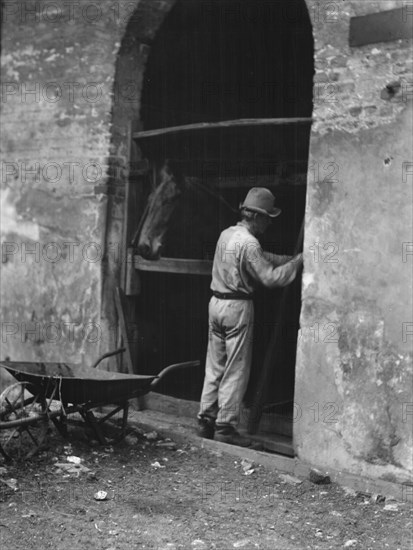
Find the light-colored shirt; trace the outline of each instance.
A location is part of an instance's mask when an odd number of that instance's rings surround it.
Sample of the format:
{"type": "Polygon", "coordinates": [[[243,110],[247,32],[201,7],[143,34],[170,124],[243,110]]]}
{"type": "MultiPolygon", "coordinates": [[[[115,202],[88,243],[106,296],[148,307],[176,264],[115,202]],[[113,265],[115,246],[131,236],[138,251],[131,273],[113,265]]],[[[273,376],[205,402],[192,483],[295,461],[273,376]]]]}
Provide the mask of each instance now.
{"type": "Polygon", "coordinates": [[[223,293],[242,293],[251,294],[259,283],[266,287],[270,288],[286,286],[294,280],[298,267],[298,263],[291,260],[291,256],[276,255],[268,252],[264,252],[258,240],[248,229],[245,225],[240,222],[236,225],[229,227],[221,233],[215,251],[212,273],[211,290],[223,293]]]}

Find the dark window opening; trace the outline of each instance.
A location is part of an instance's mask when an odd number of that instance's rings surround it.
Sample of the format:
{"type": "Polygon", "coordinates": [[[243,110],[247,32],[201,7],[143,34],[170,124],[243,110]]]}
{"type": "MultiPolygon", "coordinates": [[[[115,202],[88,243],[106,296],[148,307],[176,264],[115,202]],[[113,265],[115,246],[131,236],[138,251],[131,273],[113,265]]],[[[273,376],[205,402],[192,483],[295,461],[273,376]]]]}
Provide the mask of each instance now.
{"type": "Polygon", "coordinates": [[[312,116],[312,104],[313,42],[309,20],[304,1],[258,0],[193,1],[188,0],[178,2],[161,26],[153,44],[144,77],[144,87],[142,99],[142,118],[145,129],[166,127],[190,123],[247,118],[265,118],[291,116],[312,116]]]}

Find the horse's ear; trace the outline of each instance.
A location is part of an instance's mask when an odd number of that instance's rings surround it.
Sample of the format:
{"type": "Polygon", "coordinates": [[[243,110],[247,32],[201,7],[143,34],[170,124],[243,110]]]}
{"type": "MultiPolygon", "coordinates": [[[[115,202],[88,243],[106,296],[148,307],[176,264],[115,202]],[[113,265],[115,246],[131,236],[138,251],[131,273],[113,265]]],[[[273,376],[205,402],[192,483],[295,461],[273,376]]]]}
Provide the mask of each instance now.
{"type": "Polygon", "coordinates": [[[160,173],[164,173],[162,174],[170,179],[173,179],[176,185],[180,191],[183,191],[186,185],[185,176],[181,168],[178,163],[174,161],[169,159],[165,159],[161,166],[160,173]]]}
{"type": "Polygon", "coordinates": [[[151,182],[151,193],[155,192],[161,183],[172,178],[173,174],[170,169],[169,164],[167,158],[162,160],[158,160],[152,161],[151,182]]]}
{"type": "Polygon", "coordinates": [[[177,188],[182,192],[184,191],[186,184],[185,176],[180,168],[178,163],[170,160],[171,159],[164,159],[161,161],[157,161],[154,165],[154,179],[152,187],[152,191],[158,187],[162,182],[173,180],[177,188]]]}
{"type": "Polygon", "coordinates": [[[170,176],[173,177],[178,187],[182,192],[186,185],[185,175],[182,170],[182,169],[178,163],[172,160],[168,159],[166,162],[166,168],[170,176]]]}
{"type": "Polygon", "coordinates": [[[166,176],[170,178],[174,176],[174,172],[172,167],[171,166],[171,162],[167,159],[161,159],[163,160],[155,161],[154,164],[156,175],[156,179],[159,180],[166,179],[166,176]]]}

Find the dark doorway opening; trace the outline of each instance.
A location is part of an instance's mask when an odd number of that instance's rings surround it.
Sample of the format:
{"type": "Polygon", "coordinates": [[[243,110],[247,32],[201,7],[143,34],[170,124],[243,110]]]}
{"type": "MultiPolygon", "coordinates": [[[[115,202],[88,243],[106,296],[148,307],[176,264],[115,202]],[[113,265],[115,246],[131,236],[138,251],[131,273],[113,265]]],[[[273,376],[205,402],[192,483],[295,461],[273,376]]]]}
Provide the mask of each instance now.
{"type": "MultiPolygon", "coordinates": [[[[281,254],[293,254],[304,218],[309,140],[311,123],[271,125],[264,123],[268,119],[312,116],[313,44],[311,25],[304,0],[224,0],[184,0],[177,2],[163,23],[152,45],[144,77],[141,116],[144,131],[190,124],[246,119],[263,120],[260,124],[180,132],[136,140],[143,154],[153,165],[167,159],[178,173],[193,184],[183,193],[169,223],[162,255],[171,258],[211,259],[220,231],[238,221],[237,207],[252,186],[265,186],[272,190],[283,213],[273,224],[261,243],[265,249],[281,254]]],[[[136,352],[139,372],[155,372],[166,364],[198,358],[204,363],[207,344],[208,307],[210,278],[198,275],[140,272],[141,290],[135,304],[142,324],[138,332],[144,334],[147,327],[152,327],[153,344],[138,346],[136,352]]],[[[282,298],[283,290],[258,290],[255,302],[256,310],[253,367],[246,398],[247,405],[253,402],[269,342],[278,322],[277,354],[267,382],[263,404],[266,409],[288,415],[294,396],[295,358],[301,301],[301,281],[297,280],[289,290],[287,300],[282,298]],[[280,305],[283,301],[285,306],[280,317],[280,305]]],[[[199,401],[203,379],[203,368],[197,372],[183,373],[165,381],[159,392],[181,398],[199,401]]]]}

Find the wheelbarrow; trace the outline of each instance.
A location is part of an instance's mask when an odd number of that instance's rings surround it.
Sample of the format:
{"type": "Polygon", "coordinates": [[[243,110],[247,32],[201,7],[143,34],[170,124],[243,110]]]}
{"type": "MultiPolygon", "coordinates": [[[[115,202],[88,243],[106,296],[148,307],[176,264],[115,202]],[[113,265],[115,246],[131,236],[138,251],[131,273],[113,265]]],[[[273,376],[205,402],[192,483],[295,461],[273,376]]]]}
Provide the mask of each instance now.
{"type": "Polygon", "coordinates": [[[7,387],[0,396],[0,452],[6,460],[17,458],[23,459],[31,457],[42,447],[48,431],[49,421],[53,422],[59,432],[66,438],[68,422],[76,412],[82,418],[73,421],[91,429],[98,442],[103,445],[112,443],[123,438],[126,432],[130,399],[140,397],[153,390],[166,375],[178,369],[199,366],[201,361],[191,361],[170,365],[156,375],[135,375],[104,371],[96,368],[103,359],[124,352],[124,348],[104,354],[90,367],[64,363],[25,362],[1,361],[0,366],[6,369],[18,382],[7,387]],[[121,423],[117,437],[110,439],[106,437],[102,428],[104,423],[121,412],[121,423]],[[93,410],[105,407],[105,414],[97,416],[93,410]],[[106,412],[110,405],[111,410],[106,412]]]}

